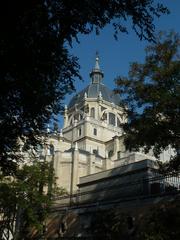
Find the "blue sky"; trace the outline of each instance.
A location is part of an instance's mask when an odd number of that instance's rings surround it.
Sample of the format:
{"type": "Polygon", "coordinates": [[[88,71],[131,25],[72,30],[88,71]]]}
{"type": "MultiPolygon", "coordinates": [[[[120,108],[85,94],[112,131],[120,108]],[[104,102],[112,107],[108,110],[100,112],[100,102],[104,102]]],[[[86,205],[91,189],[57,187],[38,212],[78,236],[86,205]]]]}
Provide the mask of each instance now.
{"type": "MultiPolygon", "coordinates": [[[[94,33],[84,36],[79,36],[79,44],[74,41],[71,53],[79,58],[80,69],[80,73],[83,79],[83,81],[76,80],[75,85],[77,92],[81,90],[90,83],[89,73],[94,66],[95,62],[95,54],[97,50],[99,52],[100,60],[100,66],[104,73],[104,78],[103,83],[111,89],[115,88],[114,79],[119,75],[123,76],[127,76],[129,68],[129,64],[134,61],[143,62],[145,55],[144,49],[149,43],[146,41],[140,41],[139,39],[133,30],[129,28],[129,34],[120,33],[118,36],[118,41],[115,40],[113,36],[113,30],[112,26],[107,26],[101,32],[98,36],[94,33]]],[[[180,0],[165,0],[161,1],[157,1],[162,3],[168,7],[170,11],[170,14],[161,16],[159,19],[155,19],[154,23],[156,27],[156,33],[160,30],[174,30],[180,33],[180,0]]],[[[68,104],[69,100],[75,93],[70,96],[68,94],[64,102],[66,104],[68,104]]],[[[60,127],[62,127],[62,119],[60,116],[60,127]]]]}

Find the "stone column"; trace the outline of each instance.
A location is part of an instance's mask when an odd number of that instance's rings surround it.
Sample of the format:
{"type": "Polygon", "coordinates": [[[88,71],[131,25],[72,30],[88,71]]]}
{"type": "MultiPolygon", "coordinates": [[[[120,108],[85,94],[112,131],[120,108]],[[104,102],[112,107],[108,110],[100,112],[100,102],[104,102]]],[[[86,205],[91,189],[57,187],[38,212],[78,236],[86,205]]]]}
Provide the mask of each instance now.
{"type": "Polygon", "coordinates": [[[116,159],[117,157],[117,151],[119,151],[119,140],[118,136],[115,136],[114,139],[114,151],[116,155],[116,159]]]}
{"type": "Polygon", "coordinates": [[[71,194],[76,190],[77,190],[78,179],[79,175],[79,153],[77,145],[77,144],[76,142],[75,147],[72,153],[72,165],[71,180],[71,185],[70,189],[72,190],[70,190],[71,194]]]}
{"type": "Polygon", "coordinates": [[[104,161],[103,168],[103,170],[107,170],[112,168],[111,162],[112,164],[112,162],[107,156],[104,161]]]}
{"type": "MultiPolygon", "coordinates": [[[[85,120],[84,121],[84,125],[83,123],[84,127],[84,135],[86,138],[87,134],[87,116],[85,120]]],[[[85,148],[85,150],[86,150],[86,149],[85,148]]]]}
{"type": "Polygon", "coordinates": [[[58,187],[63,186],[62,177],[63,175],[61,166],[62,152],[58,151],[55,151],[54,158],[54,167],[53,165],[54,169],[55,177],[57,178],[56,182],[58,187]]]}
{"type": "Polygon", "coordinates": [[[101,108],[102,98],[102,94],[103,93],[99,92],[98,99],[98,118],[96,119],[101,120],[100,118],[101,114],[101,108]]]}
{"type": "Polygon", "coordinates": [[[95,161],[95,155],[93,154],[91,154],[88,159],[88,164],[87,175],[95,173],[94,165],[95,161]]]}

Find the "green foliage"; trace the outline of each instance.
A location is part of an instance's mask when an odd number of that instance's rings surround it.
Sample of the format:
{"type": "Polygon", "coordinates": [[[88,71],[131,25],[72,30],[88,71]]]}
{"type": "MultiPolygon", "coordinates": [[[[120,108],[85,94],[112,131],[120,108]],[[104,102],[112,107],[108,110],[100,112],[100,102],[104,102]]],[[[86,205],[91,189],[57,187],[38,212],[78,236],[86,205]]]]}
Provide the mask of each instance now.
{"type": "Polygon", "coordinates": [[[62,189],[56,189],[55,182],[53,170],[50,163],[46,162],[39,162],[35,161],[32,165],[25,165],[21,168],[16,171],[16,177],[6,177],[2,176],[0,183],[0,208],[2,215],[2,222],[0,230],[0,234],[6,230],[4,229],[8,229],[8,234],[11,232],[12,235],[18,239],[23,239],[27,234],[30,227],[34,227],[40,232],[42,231],[43,225],[49,211],[50,205],[51,207],[52,197],[57,191],[62,193],[66,192],[62,189]],[[50,188],[49,184],[54,185],[50,188]]]}
{"type": "Polygon", "coordinates": [[[106,211],[98,212],[93,216],[92,223],[92,227],[95,239],[115,240],[119,239],[120,240],[156,240],[178,240],[180,237],[180,231],[179,227],[180,217],[180,205],[178,201],[172,201],[169,203],[157,204],[152,207],[139,209],[138,212],[133,211],[133,209],[131,214],[129,209],[128,212],[116,208],[106,211]]]}
{"type": "MultiPolygon", "coordinates": [[[[142,64],[136,62],[131,64],[128,78],[123,78],[119,77],[117,80],[118,89],[117,90],[121,95],[125,106],[125,110],[129,118],[127,123],[123,126],[126,133],[125,142],[128,149],[133,149],[138,150],[141,146],[147,152],[152,148],[156,157],[165,149],[169,146],[177,150],[177,154],[174,159],[175,160],[179,161],[180,137],[180,128],[179,130],[180,122],[180,59],[179,55],[180,43],[180,38],[178,34],[173,32],[169,33],[160,33],[155,43],[146,48],[146,55],[145,62],[142,64]]],[[[178,164],[174,164],[177,171],[179,167],[178,164]]]]}
{"type": "Polygon", "coordinates": [[[120,211],[116,209],[113,209],[106,212],[97,212],[93,217],[92,222],[92,226],[95,239],[99,240],[102,239],[108,240],[125,239],[129,239],[129,230],[128,221],[129,217],[128,214],[121,212],[120,211]]]}
{"type": "Polygon", "coordinates": [[[60,0],[28,1],[12,1],[6,0],[1,8],[1,25],[0,54],[1,64],[0,79],[1,83],[0,88],[0,166],[4,173],[14,172],[18,161],[22,160],[21,156],[17,154],[20,147],[17,140],[20,138],[25,144],[25,150],[31,145],[35,146],[40,139],[37,137],[45,128],[50,119],[62,110],[62,102],[65,94],[74,90],[74,80],[79,77],[79,66],[77,58],[70,54],[67,46],[75,39],[77,40],[78,34],[88,34],[94,29],[98,32],[107,24],[112,23],[115,29],[115,36],[119,32],[128,32],[125,23],[129,17],[132,21],[132,26],[141,39],[153,40],[154,27],[153,22],[154,18],[169,11],[161,4],[156,4],[154,0],[139,1],[115,0],[88,0],[84,1],[60,0]]]}
{"type": "Polygon", "coordinates": [[[157,206],[152,209],[144,215],[140,222],[136,239],[139,240],[169,240],[173,239],[174,240],[178,240],[180,237],[179,223],[180,221],[180,207],[179,203],[167,203],[160,206],[157,206]]]}

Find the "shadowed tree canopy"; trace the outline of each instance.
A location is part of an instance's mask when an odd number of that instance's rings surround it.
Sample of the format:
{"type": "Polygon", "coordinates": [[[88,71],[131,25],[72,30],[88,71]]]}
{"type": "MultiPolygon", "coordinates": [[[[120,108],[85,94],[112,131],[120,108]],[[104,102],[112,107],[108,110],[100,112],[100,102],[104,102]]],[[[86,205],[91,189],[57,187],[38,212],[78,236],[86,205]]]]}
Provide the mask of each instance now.
{"type": "Polygon", "coordinates": [[[156,4],[154,0],[136,1],[118,0],[120,1],[108,0],[92,0],[78,1],[67,0],[17,1],[5,1],[3,6],[1,6],[1,27],[0,50],[1,65],[0,78],[1,83],[0,90],[0,165],[2,170],[10,172],[19,158],[17,154],[19,147],[17,139],[22,139],[26,146],[33,145],[37,142],[39,133],[43,130],[52,116],[57,114],[62,108],[61,104],[65,94],[74,90],[74,79],[79,77],[79,67],[77,58],[69,54],[68,46],[75,39],[77,40],[78,34],[88,34],[94,30],[98,33],[100,29],[110,23],[114,26],[116,37],[119,32],[127,32],[125,24],[127,19],[131,19],[132,27],[141,39],[153,40],[154,27],[153,22],[154,18],[169,12],[166,8],[160,4],[156,4]]]}
{"type": "Polygon", "coordinates": [[[100,212],[96,212],[93,216],[93,223],[91,227],[95,239],[100,240],[102,239],[107,240],[115,240],[119,239],[134,240],[178,240],[180,237],[179,223],[180,219],[180,210],[179,199],[177,198],[176,200],[172,199],[171,201],[167,202],[154,203],[150,208],[146,207],[139,209],[139,213],[137,212],[133,212],[134,209],[130,209],[128,213],[127,209],[123,213],[123,210],[117,208],[106,211],[100,212]]]}
{"type": "Polygon", "coordinates": [[[180,149],[180,68],[180,37],[177,33],[171,32],[169,33],[160,33],[155,43],[146,48],[146,55],[145,62],[142,64],[135,62],[131,64],[128,77],[126,78],[121,77],[117,78],[118,91],[123,98],[126,108],[125,110],[129,118],[128,122],[123,126],[126,133],[125,142],[128,149],[133,149],[138,150],[141,146],[147,153],[151,148],[157,157],[162,151],[170,146],[176,150],[176,154],[169,166],[169,170],[178,170],[180,165],[179,153],[180,149]]]}
{"type": "MultiPolygon", "coordinates": [[[[54,170],[53,172],[52,164],[44,161],[42,162],[34,160],[32,165],[28,165],[24,164],[22,168],[17,170],[16,177],[8,177],[4,178],[4,177],[0,175],[0,210],[1,214],[0,225],[0,239],[6,240],[13,239],[33,239],[30,237],[28,237],[28,232],[33,229],[37,231],[37,234],[43,231],[43,224],[50,210],[50,207],[52,203],[52,197],[56,194],[62,194],[66,193],[65,189],[57,187],[55,183],[54,170]],[[51,183],[53,186],[52,188],[51,183]]],[[[35,239],[41,239],[40,237],[35,239]]]]}

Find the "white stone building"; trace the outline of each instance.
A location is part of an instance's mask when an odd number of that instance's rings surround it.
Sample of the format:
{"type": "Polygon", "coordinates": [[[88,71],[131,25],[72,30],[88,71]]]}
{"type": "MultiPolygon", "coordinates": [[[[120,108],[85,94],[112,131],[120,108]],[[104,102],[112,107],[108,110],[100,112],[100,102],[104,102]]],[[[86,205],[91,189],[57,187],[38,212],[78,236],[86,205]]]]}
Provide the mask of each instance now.
{"type": "Polygon", "coordinates": [[[95,66],[90,74],[90,84],[84,89],[73,97],[67,107],[65,107],[64,118],[64,127],[60,133],[49,133],[48,139],[49,149],[46,153],[54,162],[55,173],[57,178],[57,184],[64,187],[71,193],[77,190],[77,186],[80,177],[110,169],[123,165],[143,160],[144,159],[156,159],[152,156],[148,156],[142,153],[126,152],[123,143],[123,132],[120,124],[126,121],[126,117],[123,113],[123,110],[120,105],[121,101],[119,95],[116,95],[103,84],[103,77],[104,75],[99,66],[99,59],[97,56],[95,66]]]}

